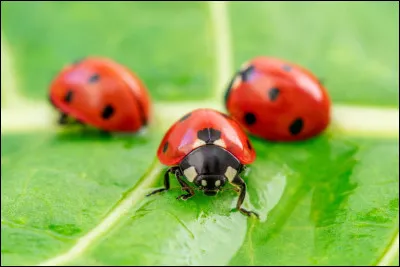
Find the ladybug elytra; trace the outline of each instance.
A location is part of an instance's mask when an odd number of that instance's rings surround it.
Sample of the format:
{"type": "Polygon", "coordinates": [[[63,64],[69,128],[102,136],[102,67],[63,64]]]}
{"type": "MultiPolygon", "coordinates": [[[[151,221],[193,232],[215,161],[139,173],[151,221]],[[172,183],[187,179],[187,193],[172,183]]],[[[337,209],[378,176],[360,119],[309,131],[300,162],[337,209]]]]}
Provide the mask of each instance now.
{"type": "Polygon", "coordinates": [[[71,117],[81,123],[90,125],[106,131],[125,132],[135,132],[148,123],[150,108],[150,97],[145,86],[136,75],[127,68],[109,59],[100,57],[88,57],[84,59],[67,66],[61,70],[57,77],[52,82],[50,88],[50,101],[61,113],[60,124],[66,123],[67,118],[71,117]]]}
{"type": "Polygon", "coordinates": [[[240,176],[246,165],[254,161],[256,155],[249,140],[239,124],[228,116],[212,109],[197,109],[184,116],[172,125],[163,138],[158,149],[157,154],[160,162],[170,167],[165,174],[164,179],[164,188],[158,189],[149,194],[150,195],[170,189],[169,174],[171,173],[175,175],[182,188],[186,193],[179,196],[178,199],[187,200],[195,194],[194,189],[188,183],[192,183],[198,189],[203,191],[206,196],[215,196],[222,188],[227,183],[234,185],[240,193],[236,207],[242,213],[249,216],[252,214],[259,216],[254,212],[245,210],[241,206],[244,200],[246,193],[246,185],[244,181],[240,176]]]}
{"type": "Polygon", "coordinates": [[[281,59],[260,56],[249,61],[234,77],[228,87],[225,97],[225,104],[229,114],[239,122],[247,131],[256,136],[272,141],[293,141],[307,139],[320,133],[328,126],[330,119],[330,99],[327,91],[317,78],[309,71],[300,66],[281,59]]]}

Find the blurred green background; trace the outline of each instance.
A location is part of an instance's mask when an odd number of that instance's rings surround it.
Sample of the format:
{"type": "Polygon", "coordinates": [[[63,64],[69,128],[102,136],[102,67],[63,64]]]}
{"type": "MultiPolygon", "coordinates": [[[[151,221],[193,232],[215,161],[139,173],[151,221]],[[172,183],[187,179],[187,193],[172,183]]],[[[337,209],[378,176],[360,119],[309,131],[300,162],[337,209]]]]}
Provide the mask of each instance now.
{"type": "MultiPolygon", "coordinates": [[[[2,121],[1,172],[1,204],[2,208],[1,265],[39,264],[51,259],[60,264],[101,265],[211,265],[308,265],[398,265],[398,136],[384,137],[379,135],[367,137],[349,136],[333,131],[308,141],[288,144],[272,143],[252,138],[258,157],[245,178],[250,195],[246,205],[262,214],[260,222],[229,211],[238,196],[229,190],[212,199],[199,195],[186,202],[175,201],[181,190],[172,178],[172,191],[150,199],[143,198],[143,191],[162,185],[161,166],[156,162],[155,152],[165,130],[156,123],[144,134],[129,136],[105,136],[100,134],[56,130],[54,121],[35,127],[34,118],[43,114],[21,107],[18,113],[5,113],[22,101],[29,100],[47,108],[47,92],[49,83],[64,65],[88,55],[107,56],[131,68],[147,85],[155,104],[171,104],[165,109],[155,109],[156,116],[166,112],[166,126],[182,115],[172,110],[174,106],[192,109],[215,102],[222,104],[222,96],[216,96],[218,79],[216,45],[223,37],[214,35],[217,24],[225,18],[220,13],[217,20],[211,15],[216,5],[209,2],[10,2],[1,1],[2,56],[1,106],[9,121],[18,120],[31,126],[12,131],[2,121]],[[96,234],[90,241],[87,234],[112,215],[116,208],[133,196],[135,200],[107,231],[96,234]],[[89,242],[71,254],[65,253],[75,247],[80,238],[89,242]]],[[[283,58],[307,67],[324,81],[335,106],[341,104],[356,107],[391,108],[398,113],[399,95],[399,2],[289,2],[232,2],[220,5],[227,11],[233,64],[232,71],[254,56],[267,55],[283,58]]]]}
{"type": "MultiPolygon", "coordinates": [[[[140,75],[156,100],[206,99],[212,94],[215,54],[213,28],[207,4],[199,2],[117,2],[29,2],[9,3],[2,3],[2,29],[14,58],[16,70],[21,89],[27,96],[38,99],[45,98],[49,82],[63,65],[87,55],[101,55],[110,57],[127,66],[140,75]]],[[[394,2],[370,2],[272,2],[268,3],[246,2],[233,2],[229,4],[229,13],[235,68],[256,55],[268,55],[285,58],[298,63],[312,70],[325,81],[333,100],[338,103],[398,106],[398,47],[399,43],[398,4],[394,2]]]]}

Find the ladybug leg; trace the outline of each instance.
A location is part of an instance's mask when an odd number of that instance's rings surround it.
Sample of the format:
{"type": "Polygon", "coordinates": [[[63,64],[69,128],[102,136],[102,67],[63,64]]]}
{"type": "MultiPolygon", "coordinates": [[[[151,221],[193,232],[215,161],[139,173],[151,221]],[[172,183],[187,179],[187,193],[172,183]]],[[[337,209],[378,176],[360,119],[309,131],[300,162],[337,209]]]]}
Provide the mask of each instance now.
{"type": "Polygon", "coordinates": [[[81,125],[85,125],[85,123],[80,120],[76,119],[73,121],[73,124],[81,125]]]}
{"type": "Polygon", "coordinates": [[[188,194],[183,194],[177,197],[178,200],[183,199],[181,200],[186,200],[192,197],[195,193],[193,189],[180,177],[182,176],[178,169],[175,174],[178,181],[182,187],[181,189],[186,191],[187,193],[188,194]]]}
{"type": "Polygon", "coordinates": [[[246,192],[246,185],[243,179],[238,175],[237,175],[231,183],[239,187],[240,191],[240,194],[237,203],[236,208],[243,214],[248,216],[255,215],[258,219],[259,217],[260,216],[256,213],[252,211],[248,211],[242,208],[241,207],[245,198],[246,192]]]}
{"type": "Polygon", "coordinates": [[[242,165],[239,171],[239,174],[244,172],[249,168],[245,165],[242,165]]]}
{"type": "Polygon", "coordinates": [[[65,113],[61,113],[60,118],[59,116],[58,122],[60,125],[64,125],[67,124],[68,120],[68,115],[65,113]]]}
{"type": "Polygon", "coordinates": [[[168,169],[164,175],[164,188],[159,189],[155,190],[152,192],[146,195],[146,197],[150,196],[154,194],[162,192],[168,190],[170,187],[169,174],[173,172],[174,170],[174,168],[169,168],[171,169],[168,169]]]}

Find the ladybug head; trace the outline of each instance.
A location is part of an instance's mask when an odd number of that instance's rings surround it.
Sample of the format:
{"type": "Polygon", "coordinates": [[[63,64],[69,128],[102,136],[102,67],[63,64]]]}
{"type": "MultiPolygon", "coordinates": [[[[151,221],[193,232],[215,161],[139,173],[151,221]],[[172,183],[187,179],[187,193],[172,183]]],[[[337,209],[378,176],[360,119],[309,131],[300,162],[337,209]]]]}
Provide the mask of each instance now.
{"type": "Polygon", "coordinates": [[[227,180],[224,175],[198,175],[194,182],[198,187],[201,190],[203,190],[204,194],[208,196],[215,196],[221,189],[225,184],[227,180]]]}
{"type": "Polygon", "coordinates": [[[181,161],[180,166],[183,174],[187,180],[194,183],[199,189],[203,191],[205,195],[212,196],[216,195],[226,183],[227,181],[231,182],[235,177],[242,165],[240,163],[238,159],[225,149],[217,145],[211,144],[209,145],[204,145],[197,148],[190,153],[181,161]]]}

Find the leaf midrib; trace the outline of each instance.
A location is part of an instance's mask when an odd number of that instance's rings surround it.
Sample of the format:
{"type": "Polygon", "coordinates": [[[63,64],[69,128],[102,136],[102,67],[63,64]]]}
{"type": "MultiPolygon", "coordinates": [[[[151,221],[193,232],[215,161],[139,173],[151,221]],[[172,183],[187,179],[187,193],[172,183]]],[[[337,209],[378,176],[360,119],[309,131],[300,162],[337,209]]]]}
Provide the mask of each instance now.
{"type": "Polygon", "coordinates": [[[147,173],[143,175],[137,184],[126,192],[123,197],[95,228],[79,239],[71,249],[65,253],[39,264],[39,266],[53,266],[63,264],[71,260],[76,258],[80,255],[99,238],[110,230],[123,216],[125,214],[143,198],[146,190],[156,183],[158,177],[163,167],[157,160],[154,160],[147,173]]]}
{"type": "Polygon", "coordinates": [[[374,265],[377,266],[390,266],[392,262],[396,256],[399,252],[399,230],[397,227],[397,229],[394,233],[392,238],[388,244],[387,247],[385,247],[384,251],[377,261],[374,265]]]}

